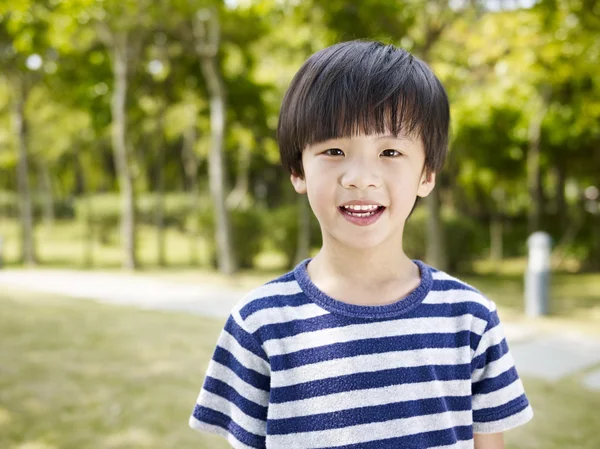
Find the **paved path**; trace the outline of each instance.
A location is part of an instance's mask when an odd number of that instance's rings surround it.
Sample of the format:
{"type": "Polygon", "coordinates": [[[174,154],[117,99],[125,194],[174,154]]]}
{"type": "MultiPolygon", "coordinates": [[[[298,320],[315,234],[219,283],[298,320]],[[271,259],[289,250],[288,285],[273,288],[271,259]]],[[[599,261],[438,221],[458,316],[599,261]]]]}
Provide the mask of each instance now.
{"type": "MultiPolygon", "coordinates": [[[[234,305],[246,292],[219,286],[203,286],[170,282],[141,275],[116,274],[61,270],[0,270],[0,290],[3,286],[86,299],[94,299],[102,302],[135,306],[141,308],[180,311],[221,318],[226,318],[234,305]]],[[[555,381],[574,374],[584,373],[583,383],[588,389],[600,391],[600,341],[587,338],[579,334],[564,334],[558,335],[548,334],[538,335],[531,329],[512,323],[502,323],[520,374],[555,381]]]]}
{"type": "Polygon", "coordinates": [[[117,274],[62,270],[0,270],[0,287],[5,286],[86,299],[92,299],[102,302],[135,306],[140,308],[183,311],[214,317],[227,317],[234,304],[243,296],[244,292],[217,286],[202,286],[170,282],[140,275],[117,274]]]}

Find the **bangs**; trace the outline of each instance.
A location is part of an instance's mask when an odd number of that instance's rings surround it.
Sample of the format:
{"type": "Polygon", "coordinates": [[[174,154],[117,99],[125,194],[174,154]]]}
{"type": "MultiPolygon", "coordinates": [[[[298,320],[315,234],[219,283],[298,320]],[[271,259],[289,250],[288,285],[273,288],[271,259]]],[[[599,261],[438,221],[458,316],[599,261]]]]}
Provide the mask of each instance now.
{"type": "Polygon", "coordinates": [[[278,139],[283,163],[293,173],[302,174],[301,155],[306,146],[332,139],[352,137],[359,135],[381,135],[408,136],[421,139],[425,149],[428,169],[439,171],[445,157],[449,123],[449,108],[447,96],[441,84],[426,64],[403,50],[376,42],[353,41],[332,46],[316,53],[307,60],[293,80],[287,92],[282,106],[278,128],[278,139]]]}
{"type": "Polygon", "coordinates": [[[415,85],[411,85],[409,76],[405,76],[400,79],[392,80],[382,75],[382,79],[374,79],[362,87],[349,76],[329,85],[323,84],[315,92],[315,97],[319,99],[305,106],[304,115],[298,123],[297,138],[306,145],[310,145],[331,139],[344,138],[360,135],[377,135],[390,134],[397,137],[401,135],[420,137],[423,133],[423,127],[429,116],[428,112],[423,106],[423,100],[427,97],[415,85]]]}

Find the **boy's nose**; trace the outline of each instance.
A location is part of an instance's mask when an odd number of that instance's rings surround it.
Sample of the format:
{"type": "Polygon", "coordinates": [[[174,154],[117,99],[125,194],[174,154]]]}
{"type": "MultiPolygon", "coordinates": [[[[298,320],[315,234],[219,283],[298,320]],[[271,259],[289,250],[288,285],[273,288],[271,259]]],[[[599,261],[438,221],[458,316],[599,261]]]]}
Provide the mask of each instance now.
{"type": "Polygon", "coordinates": [[[353,166],[348,168],[343,175],[341,179],[341,183],[344,188],[349,189],[354,188],[360,190],[365,190],[371,188],[377,188],[381,186],[381,180],[377,173],[365,164],[356,164],[353,166]]]}

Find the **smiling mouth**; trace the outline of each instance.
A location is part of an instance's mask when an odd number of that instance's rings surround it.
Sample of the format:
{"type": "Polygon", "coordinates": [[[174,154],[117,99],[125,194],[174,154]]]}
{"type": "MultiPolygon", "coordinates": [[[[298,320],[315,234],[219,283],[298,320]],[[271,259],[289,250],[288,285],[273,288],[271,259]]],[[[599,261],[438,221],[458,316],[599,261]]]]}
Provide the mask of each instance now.
{"type": "Polygon", "coordinates": [[[363,218],[369,217],[377,214],[383,211],[386,208],[383,206],[369,205],[367,206],[340,206],[339,209],[342,213],[352,217],[363,218]]]}

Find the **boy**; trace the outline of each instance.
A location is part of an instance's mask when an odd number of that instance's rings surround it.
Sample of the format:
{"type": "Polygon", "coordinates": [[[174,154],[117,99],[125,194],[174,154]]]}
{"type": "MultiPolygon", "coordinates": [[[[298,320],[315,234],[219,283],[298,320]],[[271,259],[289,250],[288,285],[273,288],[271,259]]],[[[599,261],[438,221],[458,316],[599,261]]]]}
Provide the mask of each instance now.
{"type": "Polygon", "coordinates": [[[328,47],[310,57],[295,76],[283,101],[277,133],[283,164],[289,169],[294,190],[307,196],[322,230],[323,244],[318,255],[299,264],[293,271],[249,293],[232,311],[220,337],[189,424],[194,428],[224,436],[233,448],[305,449],[312,448],[370,449],[375,448],[452,448],[503,449],[502,431],[526,423],[533,415],[504,338],[494,303],[466,284],[403,253],[402,239],[404,226],[418,198],[427,196],[434,187],[436,174],[442,167],[447,152],[449,107],[445,90],[426,64],[401,49],[376,42],[352,41],[328,47]]]}

